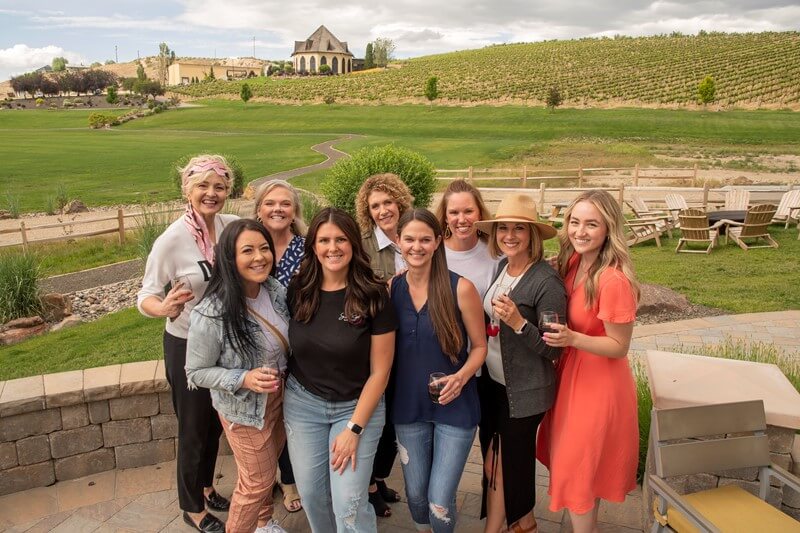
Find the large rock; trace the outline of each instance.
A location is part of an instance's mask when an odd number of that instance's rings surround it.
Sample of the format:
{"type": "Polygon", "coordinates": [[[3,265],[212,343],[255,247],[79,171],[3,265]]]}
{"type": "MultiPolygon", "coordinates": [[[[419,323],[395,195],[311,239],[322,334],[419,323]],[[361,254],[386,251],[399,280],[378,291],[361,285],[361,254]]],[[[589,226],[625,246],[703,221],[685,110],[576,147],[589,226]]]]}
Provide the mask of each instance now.
{"type": "Polygon", "coordinates": [[[23,328],[14,328],[8,329],[0,333],[0,345],[8,345],[17,343],[33,336],[38,335],[47,331],[47,324],[41,324],[36,326],[23,328]]]}
{"type": "Polygon", "coordinates": [[[70,328],[81,324],[85,321],[79,316],[77,315],[71,315],[66,317],[62,320],[53,326],[50,331],[54,332],[60,330],[70,328]]]}
{"type": "Polygon", "coordinates": [[[72,214],[84,212],[88,212],[88,208],[86,206],[82,201],[76,199],[69,202],[65,208],[65,214],[72,214]]]}
{"type": "Polygon", "coordinates": [[[66,317],[72,314],[72,302],[70,298],[58,293],[49,293],[44,295],[40,298],[42,305],[42,315],[44,319],[49,322],[58,322],[62,320],[66,317]]]}
{"type": "Polygon", "coordinates": [[[653,314],[665,311],[679,311],[684,310],[692,306],[686,297],[668,288],[659,285],[641,284],[641,295],[638,306],[637,315],[646,314],[653,314]]]}
{"type": "Polygon", "coordinates": [[[3,325],[4,328],[8,329],[25,328],[34,327],[45,323],[41,316],[32,316],[30,317],[24,317],[15,319],[8,322],[3,325]]]}

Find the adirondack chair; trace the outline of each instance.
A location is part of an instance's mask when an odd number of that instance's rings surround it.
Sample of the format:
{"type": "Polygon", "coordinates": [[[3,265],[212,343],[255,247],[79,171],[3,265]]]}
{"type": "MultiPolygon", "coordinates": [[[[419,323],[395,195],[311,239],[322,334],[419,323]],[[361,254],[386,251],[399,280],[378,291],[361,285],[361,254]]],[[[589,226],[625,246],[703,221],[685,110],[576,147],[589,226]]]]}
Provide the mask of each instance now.
{"type": "Polygon", "coordinates": [[[800,530],[800,523],[765,501],[773,478],[785,485],[785,489],[800,492],[800,479],[771,461],[763,399],[742,402],[663,409],[653,409],[651,416],[651,449],[654,459],[655,473],[648,476],[649,486],[655,496],[652,508],[655,520],[650,532],[690,532],[717,533],[733,531],[768,533],[783,533],[800,530]],[[758,468],[759,488],[757,496],[736,485],[726,485],[681,495],[668,482],[669,478],[724,470],[750,468],[758,468]]]}
{"type": "Polygon", "coordinates": [[[753,207],[748,210],[744,222],[724,221],[728,227],[726,238],[729,237],[744,250],[751,248],[763,248],[768,247],[777,248],[779,245],[771,236],[767,230],[778,208],[773,204],[761,204],[753,207]],[[766,244],[748,244],[745,240],[753,240],[757,243],[762,239],[767,242],[766,244]]]}
{"type": "Polygon", "coordinates": [[[701,209],[693,208],[682,210],[679,214],[681,237],[675,251],[678,253],[702,253],[709,254],[717,242],[719,232],[719,228],[726,224],[728,221],[720,221],[710,226],[707,213],[701,209]],[[688,246],[697,243],[706,245],[706,249],[693,249],[688,246]]]}
{"type": "Polygon", "coordinates": [[[660,233],[667,232],[671,238],[671,230],[674,226],[673,218],[669,212],[651,209],[641,197],[633,195],[630,200],[626,202],[633,212],[638,220],[652,220],[656,222],[660,233]]]}
{"type": "Polygon", "coordinates": [[[800,189],[794,189],[783,194],[775,214],[771,222],[774,223],[785,223],[785,228],[788,229],[789,225],[794,221],[800,225],[800,189]]]}
{"type": "Polygon", "coordinates": [[[743,189],[733,189],[726,192],[723,210],[746,210],[748,207],[750,196],[750,191],[743,189]]]}
{"type": "Polygon", "coordinates": [[[628,247],[653,239],[655,240],[658,247],[661,247],[661,243],[660,238],[665,232],[669,232],[671,238],[671,233],[663,219],[658,219],[648,218],[646,219],[629,219],[624,222],[629,232],[627,236],[627,243],[628,247]]]}
{"type": "Polygon", "coordinates": [[[679,221],[678,214],[683,210],[690,209],[685,199],[682,195],[675,193],[669,193],[665,195],[665,201],[667,208],[673,219],[674,228],[679,226],[679,221]]]}

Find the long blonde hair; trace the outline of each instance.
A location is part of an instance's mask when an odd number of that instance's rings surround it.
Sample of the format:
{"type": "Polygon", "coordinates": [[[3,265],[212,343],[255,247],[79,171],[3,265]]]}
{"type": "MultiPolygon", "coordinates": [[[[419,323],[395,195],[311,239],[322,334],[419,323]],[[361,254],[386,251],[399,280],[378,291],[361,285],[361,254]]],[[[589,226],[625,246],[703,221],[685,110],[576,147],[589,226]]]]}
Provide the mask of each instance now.
{"type": "Polygon", "coordinates": [[[574,199],[565,212],[564,223],[558,234],[560,245],[560,251],[558,255],[558,262],[559,272],[564,279],[567,274],[569,260],[575,251],[568,237],[568,232],[571,215],[574,208],[579,202],[589,202],[599,211],[607,229],[607,235],[595,261],[589,268],[584,286],[585,291],[586,309],[591,308],[596,301],[600,277],[605,269],[612,268],[620,270],[629,281],[637,302],[640,295],[640,290],[624,234],[624,219],[618,203],[607,191],[596,189],[584,192],[574,199]]]}

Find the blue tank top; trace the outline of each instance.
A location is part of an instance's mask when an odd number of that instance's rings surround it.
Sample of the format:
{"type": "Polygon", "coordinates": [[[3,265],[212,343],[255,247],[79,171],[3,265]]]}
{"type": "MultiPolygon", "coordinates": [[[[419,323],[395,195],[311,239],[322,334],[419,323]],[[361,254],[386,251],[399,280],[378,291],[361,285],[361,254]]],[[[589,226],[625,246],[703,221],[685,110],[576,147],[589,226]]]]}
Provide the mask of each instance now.
{"type": "MultiPolygon", "coordinates": [[[[431,372],[455,373],[462,367],[467,357],[467,338],[460,311],[456,303],[456,316],[464,346],[458,356],[458,362],[454,365],[448,356],[443,353],[428,312],[428,302],[417,313],[410,295],[405,272],[393,280],[391,290],[391,300],[396,312],[399,325],[397,332],[390,406],[392,421],[396,424],[407,424],[419,422],[431,422],[465,428],[475,427],[481,417],[475,376],[465,384],[459,398],[444,406],[432,402],[428,394],[428,378],[431,372]]],[[[460,275],[449,271],[451,288],[457,303],[457,286],[460,275]]]]}

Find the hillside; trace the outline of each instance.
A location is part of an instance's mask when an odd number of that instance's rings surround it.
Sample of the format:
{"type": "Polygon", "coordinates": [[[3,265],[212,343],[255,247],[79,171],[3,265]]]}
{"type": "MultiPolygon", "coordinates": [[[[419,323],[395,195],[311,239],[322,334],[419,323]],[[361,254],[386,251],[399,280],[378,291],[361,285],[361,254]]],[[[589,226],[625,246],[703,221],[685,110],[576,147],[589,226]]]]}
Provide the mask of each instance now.
{"type": "MultiPolygon", "coordinates": [[[[326,96],[333,96],[337,102],[366,103],[424,102],[423,87],[428,76],[439,76],[440,102],[458,105],[486,103],[541,105],[549,88],[558,85],[569,106],[660,106],[677,107],[695,105],[697,84],[707,75],[712,75],[717,83],[716,102],[722,106],[786,108],[800,109],[800,32],[765,33],[709,34],[698,36],[619,37],[490,46],[485,48],[423,57],[400,62],[401,68],[333,77],[299,77],[288,79],[261,79],[250,82],[258,99],[279,102],[319,102],[326,96]]],[[[174,89],[177,93],[192,97],[216,96],[238,98],[240,82],[218,82],[174,89]]]]}

